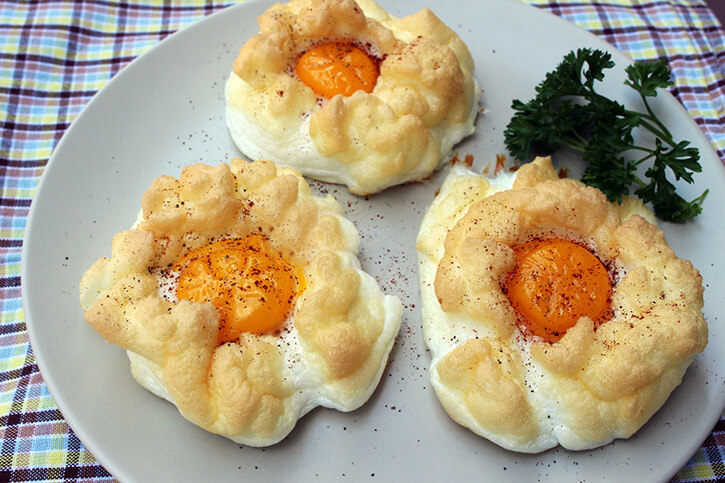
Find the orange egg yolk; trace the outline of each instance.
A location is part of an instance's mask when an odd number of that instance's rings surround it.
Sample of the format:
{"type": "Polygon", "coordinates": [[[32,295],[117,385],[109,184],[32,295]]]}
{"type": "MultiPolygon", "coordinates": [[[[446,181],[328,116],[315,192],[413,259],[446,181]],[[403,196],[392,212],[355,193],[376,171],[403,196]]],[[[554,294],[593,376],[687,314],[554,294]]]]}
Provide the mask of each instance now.
{"type": "Polygon", "coordinates": [[[351,96],[357,89],[370,93],[375,86],[379,72],[377,61],[360,48],[349,42],[332,41],[318,44],[307,51],[299,58],[295,70],[298,77],[317,94],[328,99],[338,94],[345,96],[351,96]]]}
{"type": "Polygon", "coordinates": [[[217,241],[187,253],[171,267],[180,273],[176,295],[180,299],[189,299],[199,302],[211,302],[217,309],[220,315],[219,344],[238,340],[242,332],[260,334],[278,329],[286,319],[292,308],[297,293],[303,291],[301,271],[295,269],[281,256],[274,251],[264,235],[251,235],[241,238],[217,241]]]}
{"type": "Polygon", "coordinates": [[[531,240],[514,248],[517,259],[517,266],[507,277],[504,288],[508,298],[518,315],[519,324],[524,326],[524,330],[542,338],[551,343],[558,341],[582,316],[589,316],[596,324],[603,322],[610,312],[612,287],[607,269],[597,257],[586,248],[576,243],[561,239],[531,240]]]}

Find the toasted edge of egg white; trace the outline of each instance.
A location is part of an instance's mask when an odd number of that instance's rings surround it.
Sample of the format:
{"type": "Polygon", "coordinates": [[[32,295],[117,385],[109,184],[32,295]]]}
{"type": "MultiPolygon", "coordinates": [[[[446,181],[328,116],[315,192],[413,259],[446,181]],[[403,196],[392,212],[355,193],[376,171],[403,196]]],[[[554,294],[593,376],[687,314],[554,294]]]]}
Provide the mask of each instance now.
{"type": "MultiPolygon", "coordinates": [[[[530,351],[533,340],[527,340],[517,329],[510,338],[503,341],[518,354],[525,369],[524,386],[529,390],[528,397],[537,419],[539,432],[536,440],[522,445],[502,435],[485,429],[473,416],[460,393],[442,383],[437,370],[438,363],[447,354],[470,339],[485,336],[496,336],[489,328],[478,325],[463,315],[443,312],[435,292],[434,282],[439,262],[444,254],[444,244],[447,234],[466,213],[473,204],[496,193],[513,187],[518,172],[505,172],[493,177],[484,176],[457,164],[450,171],[437,195],[425,213],[417,239],[424,341],[431,351],[431,382],[441,403],[455,421],[504,448],[518,452],[537,453],[559,445],[570,450],[587,450],[605,445],[618,438],[629,437],[631,433],[624,434],[622,429],[613,427],[605,437],[594,439],[576,433],[566,424],[565,415],[558,410],[559,401],[556,395],[556,376],[546,369],[533,361],[530,351]],[[490,184],[486,190],[466,189],[467,181],[484,179],[490,184]]],[[[625,198],[619,208],[619,215],[622,220],[627,220],[636,213],[655,226],[657,221],[650,210],[635,199],[625,198]]],[[[617,262],[618,277],[624,277],[630,268],[617,262]]],[[[695,355],[682,363],[687,367],[695,355]]]]}
{"type": "MultiPolygon", "coordinates": [[[[487,430],[478,423],[456,392],[441,383],[436,366],[442,357],[468,340],[483,336],[494,336],[493,330],[477,325],[461,314],[444,313],[435,294],[434,282],[438,265],[444,253],[444,243],[448,232],[467,212],[471,205],[497,192],[511,189],[516,178],[517,172],[504,171],[490,178],[474,171],[461,164],[456,164],[451,169],[423,218],[418,236],[418,242],[425,241],[427,247],[435,247],[433,256],[429,256],[422,250],[418,250],[418,271],[420,288],[423,335],[432,357],[430,369],[431,383],[446,412],[454,413],[457,422],[502,447],[510,450],[533,453],[543,451],[559,444],[556,437],[542,430],[537,441],[523,448],[499,434],[487,430]],[[488,190],[467,193],[454,190],[458,184],[466,181],[468,177],[485,178],[489,183],[488,190]],[[446,331],[441,332],[435,320],[444,320],[446,331]],[[454,201],[449,196],[457,197],[454,201]]],[[[528,370],[525,382],[534,390],[532,403],[538,403],[540,407],[546,407],[548,413],[554,413],[555,402],[542,395],[544,389],[539,383],[541,372],[528,370]]],[[[527,358],[531,342],[514,335],[512,342],[519,351],[526,369],[534,367],[527,358]]],[[[539,426],[553,432],[556,425],[555,420],[539,417],[539,426]]]]}
{"type": "MultiPolygon", "coordinates": [[[[275,335],[280,352],[286,363],[283,367],[283,377],[296,388],[288,398],[296,417],[290,420],[286,431],[274,438],[227,437],[237,443],[255,447],[271,446],[284,439],[292,430],[299,419],[318,406],[334,409],[343,412],[349,412],[359,408],[369,399],[378,386],[400,327],[403,313],[402,302],[395,296],[384,294],[374,277],[362,270],[358,255],[360,239],[357,229],[352,222],[343,216],[335,213],[337,202],[330,196],[326,197],[314,196],[315,203],[338,219],[345,237],[342,249],[337,253],[344,268],[353,268],[360,276],[360,290],[362,298],[380,298],[385,316],[381,333],[373,345],[371,352],[383,354],[377,372],[363,391],[359,391],[351,400],[341,399],[335,390],[334,382],[327,378],[321,362],[315,361],[313,349],[303,350],[305,346],[294,326],[294,314],[289,315],[283,326],[288,330],[281,330],[275,335]]],[[[129,359],[132,375],[139,384],[157,396],[175,405],[175,401],[166,388],[161,367],[148,359],[130,350],[125,350],[129,359]]],[[[143,211],[140,210],[132,229],[144,220],[143,211]]],[[[168,284],[159,284],[159,291],[169,292],[168,284]]],[[[160,294],[166,298],[169,294],[160,294]]]]}
{"type": "MultiPolygon", "coordinates": [[[[307,113],[302,119],[298,129],[290,132],[286,138],[281,139],[273,135],[256,119],[254,115],[236,107],[230,100],[234,91],[239,95],[251,95],[253,88],[232,71],[225,85],[225,95],[226,99],[225,118],[232,140],[238,149],[247,157],[252,160],[274,159],[276,165],[296,169],[304,176],[325,182],[345,185],[353,192],[362,192],[368,190],[357,182],[350,172],[350,165],[331,157],[324,156],[318,152],[310,135],[310,121],[312,113],[307,113]]],[[[417,167],[412,170],[401,173],[378,190],[408,182],[421,180],[441,168],[448,162],[454,147],[465,138],[475,132],[475,119],[478,114],[481,98],[481,91],[479,83],[474,76],[474,100],[466,121],[459,127],[454,127],[445,122],[429,128],[430,135],[440,139],[441,153],[440,160],[433,170],[417,167]]]]}

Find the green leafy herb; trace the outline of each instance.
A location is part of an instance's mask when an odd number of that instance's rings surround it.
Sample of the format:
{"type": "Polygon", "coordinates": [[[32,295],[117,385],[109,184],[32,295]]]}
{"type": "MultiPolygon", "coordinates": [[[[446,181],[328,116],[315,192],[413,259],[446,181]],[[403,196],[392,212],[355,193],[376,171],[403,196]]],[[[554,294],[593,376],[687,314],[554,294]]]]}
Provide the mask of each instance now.
{"type": "Polygon", "coordinates": [[[692,201],[687,201],[675,192],[675,187],[666,177],[668,169],[676,180],[682,179],[689,183],[693,183],[692,174],[701,171],[698,148],[690,147],[688,141],[675,141],[671,133],[652,111],[647,99],[657,95],[657,90],[671,85],[670,74],[664,61],[650,62],[638,62],[626,68],[628,79],[625,83],[639,93],[646,112],[633,111],[595,91],[595,83],[604,80],[604,71],[614,66],[611,55],[600,50],[580,49],[566,55],[561,63],[536,88],[536,96],[526,103],[514,99],[512,106],[515,112],[504,133],[506,145],[512,155],[521,160],[530,160],[533,154],[551,154],[564,145],[581,152],[587,166],[582,181],[601,190],[612,201],[620,202],[623,195],[628,195],[633,185],[636,196],[653,206],[656,216],[666,221],[684,222],[700,214],[707,191],[692,201]],[[634,128],[643,128],[655,136],[654,147],[634,145],[633,133],[634,128]],[[636,174],[641,163],[651,163],[645,172],[645,181],[636,174]]]}

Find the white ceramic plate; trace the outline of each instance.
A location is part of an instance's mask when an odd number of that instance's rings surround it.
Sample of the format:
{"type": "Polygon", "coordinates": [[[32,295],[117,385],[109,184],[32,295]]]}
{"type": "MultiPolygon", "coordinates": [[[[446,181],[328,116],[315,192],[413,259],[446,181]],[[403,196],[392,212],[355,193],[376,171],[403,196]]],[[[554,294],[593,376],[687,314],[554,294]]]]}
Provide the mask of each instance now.
{"type": "MultiPolygon", "coordinates": [[[[681,256],[691,259],[703,274],[707,288],[705,311],[710,323],[711,343],[686,374],[685,380],[658,414],[634,437],[593,451],[573,452],[555,449],[536,456],[507,452],[455,424],[443,411],[429,385],[427,369],[430,360],[421,336],[414,241],[421,217],[446,171],[425,183],[398,187],[367,199],[357,198],[332,185],[313,183],[313,189],[334,193],[362,233],[362,265],[378,279],[386,292],[399,295],[406,307],[402,329],[381,385],[363,409],[347,414],[319,408],[302,419],[286,441],[266,449],[244,448],[187,423],[171,405],[141,388],[132,380],[124,350],[106,343],[83,320],[76,289],[82,274],[97,257],[109,255],[112,235],[133,224],[143,191],[160,174],[178,174],[183,166],[200,161],[215,164],[238,155],[225,129],[223,86],[239,47],[257,30],[256,19],[270,4],[254,2],[229,8],[177,33],[129,65],[92,100],[61,140],[46,170],[30,211],[23,257],[24,306],[32,344],[44,379],[65,417],[84,443],[114,476],[128,481],[192,481],[246,479],[354,479],[455,480],[475,476],[493,480],[667,480],[696,451],[722,412],[724,401],[725,336],[717,318],[723,312],[724,230],[720,220],[725,190],[724,170],[702,133],[671,95],[659,96],[656,107],[675,133],[701,148],[705,173],[697,177],[697,185],[681,187],[687,198],[711,188],[704,212],[694,223],[664,226],[668,239],[681,256]]],[[[424,4],[383,2],[392,14],[407,15],[427,5],[460,34],[474,55],[488,113],[479,119],[477,134],[458,148],[461,153],[473,153],[478,167],[504,152],[502,131],[510,116],[512,98],[530,99],[535,85],[572,49],[585,46],[614,50],[595,37],[551,15],[511,0],[457,2],[430,0],[424,4]]],[[[636,101],[621,85],[626,58],[613,52],[619,67],[608,75],[607,90],[621,98],[636,101]]]]}

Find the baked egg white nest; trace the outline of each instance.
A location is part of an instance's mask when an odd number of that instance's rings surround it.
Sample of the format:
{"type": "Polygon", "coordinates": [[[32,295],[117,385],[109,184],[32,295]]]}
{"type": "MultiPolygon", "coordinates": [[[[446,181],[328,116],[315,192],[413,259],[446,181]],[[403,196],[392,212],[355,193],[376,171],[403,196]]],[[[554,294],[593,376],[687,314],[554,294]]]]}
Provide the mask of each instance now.
{"type": "MultiPolygon", "coordinates": [[[[103,338],[127,350],[134,378],[150,391],[174,404],[185,418],[203,428],[249,446],[266,446],[279,442],[293,429],[298,419],[318,405],[348,412],[357,408],[368,399],[377,386],[402,320],[402,305],[398,298],[383,294],[376,281],[361,269],[357,255],[359,235],[334,198],[314,196],[299,173],[262,160],[251,164],[238,159],[215,167],[200,164],[184,168],[178,179],[168,176],[157,178],[143,195],[141,216],[133,229],[115,235],[110,258],[100,258],[86,271],[80,284],[80,298],[86,320],[103,338]],[[259,333],[242,330],[222,338],[222,311],[213,302],[176,297],[182,283],[197,283],[179,265],[187,254],[239,240],[254,240],[257,252],[290,268],[287,281],[295,280],[296,292],[289,298],[291,308],[277,328],[259,333]]],[[[217,259],[191,258],[204,261],[194,269],[227,273],[208,287],[221,287],[233,294],[242,284],[250,298],[232,299],[229,310],[245,314],[251,305],[264,314],[266,297],[273,297],[279,280],[260,272],[257,260],[227,251],[217,259]],[[252,274],[250,280],[235,278],[231,271],[252,274]]],[[[198,284],[191,288],[206,290],[198,284]]]]}
{"type": "Polygon", "coordinates": [[[702,277],[689,261],[677,258],[657,227],[651,212],[635,199],[625,199],[621,205],[610,204],[601,192],[572,179],[559,179],[548,158],[539,158],[516,171],[490,179],[460,165],[454,166],[425,214],[417,240],[424,338],[431,352],[431,382],[444,409],[455,421],[506,449],[532,454],[558,445],[575,450],[595,448],[618,438],[629,438],[661,407],[682,378],[688,366],[707,343],[707,326],[702,313],[703,299],[702,277]],[[513,248],[531,238],[542,235],[569,238],[591,248],[614,271],[610,317],[598,326],[584,315],[557,341],[552,343],[521,330],[515,310],[501,287],[517,263],[513,248]]]}
{"type": "Polygon", "coordinates": [[[305,176],[328,182],[345,184],[352,193],[363,195],[378,192],[388,187],[425,178],[445,163],[454,145],[473,132],[480,99],[480,88],[473,77],[474,63],[468,49],[458,36],[428,9],[403,18],[392,17],[371,0],[294,0],[288,3],[274,5],[259,18],[260,32],[247,41],[242,48],[226,85],[226,120],[233,142],[250,159],[273,159],[280,165],[296,168],[305,176]],[[351,42],[363,49],[378,64],[379,74],[371,93],[360,89],[348,96],[337,94],[330,98],[321,97],[295,74],[295,65],[301,55],[314,46],[331,41],[351,42]]]}

